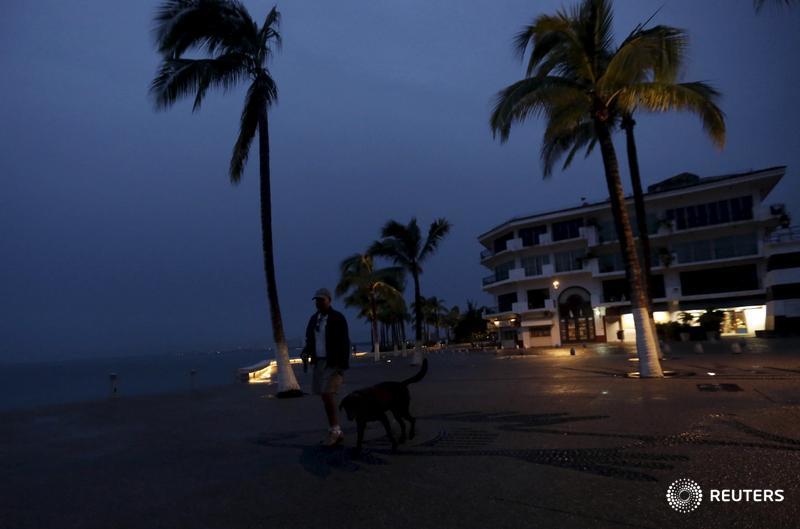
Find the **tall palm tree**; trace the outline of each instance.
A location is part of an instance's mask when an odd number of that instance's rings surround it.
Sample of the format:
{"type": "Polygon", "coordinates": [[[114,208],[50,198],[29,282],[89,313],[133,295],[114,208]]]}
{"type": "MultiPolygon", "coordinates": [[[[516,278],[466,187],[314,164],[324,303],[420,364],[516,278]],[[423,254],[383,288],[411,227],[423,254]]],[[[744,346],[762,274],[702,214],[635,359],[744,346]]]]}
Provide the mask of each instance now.
{"type": "MultiPolygon", "coordinates": [[[[654,61],[642,62],[637,67],[643,69],[643,73],[659,83],[672,84],[692,95],[686,102],[685,106],[674,106],[660,109],[660,111],[689,111],[699,116],[708,135],[718,147],[724,146],[726,132],[724,115],[715,102],[720,94],[706,82],[676,83],[677,78],[684,65],[688,38],[683,30],[666,26],[658,26],[645,30],[646,23],[636,27],[619,48],[638,44],[663,51],[653,56],[654,61]]],[[[648,304],[652,310],[650,290],[652,261],[643,188],[640,174],[634,128],[636,124],[633,114],[636,108],[623,110],[612,106],[613,115],[608,119],[612,128],[618,127],[625,131],[628,166],[632,186],[640,251],[643,267],[644,287],[648,297],[648,304]]],[[[558,134],[546,135],[542,148],[543,167],[545,176],[549,176],[556,161],[563,155],[568,154],[562,168],[566,169],[570,165],[577,150],[586,147],[587,155],[591,152],[597,141],[593,124],[589,116],[585,118],[571,130],[564,128],[564,124],[554,124],[551,129],[560,130],[558,134]]],[[[531,36],[524,30],[518,37],[520,46],[527,46],[531,36]]],[[[559,116],[561,111],[555,111],[552,116],[559,116]]],[[[674,105],[674,100],[667,103],[674,105]]]]}
{"type": "Polygon", "coordinates": [[[235,0],[165,0],[157,11],[155,32],[157,49],[163,58],[151,86],[151,94],[158,110],[167,109],[184,97],[194,96],[193,111],[198,111],[210,87],[228,91],[246,80],[249,84],[240,120],[240,129],[230,162],[229,174],[232,184],[239,184],[254,137],[258,134],[260,181],[260,202],[264,269],[278,369],[278,396],[302,396],[299,386],[290,365],[288,349],[284,332],[277,291],[273,248],[268,109],[277,100],[277,87],[266,65],[282,42],[279,32],[280,14],[275,6],[269,11],[260,27],[241,3],[235,0]],[[205,54],[205,58],[185,58],[187,51],[205,54]]]}
{"type": "Polygon", "coordinates": [[[396,266],[376,270],[372,255],[368,254],[355,254],[343,260],[340,266],[341,276],[336,288],[337,296],[348,294],[344,299],[346,306],[355,306],[361,308],[360,316],[368,320],[371,324],[373,349],[377,359],[380,353],[380,343],[378,331],[379,311],[380,302],[401,298],[404,287],[404,269],[396,266]]]}
{"type": "Polygon", "coordinates": [[[698,98],[696,93],[673,83],[665,83],[647,76],[662,59],[664,49],[651,45],[648,39],[630,39],[614,51],[612,43],[612,16],[610,0],[584,0],[569,12],[562,10],[555,15],[541,15],[523,32],[528,36],[524,49],[531,48],[528,66],[528,77],[509,86],[500,92],[490,122],[493,131],[503,141],[507,140],[513,123],[520,122],[532,115],[544,115],[549,119],[545,139],[574,129],[588,120],[601,151],[612,213],[626,267],[626,275],[631,287],[631,306],[636,332],[641,377],[663,377],[659,359],[660,353],[642,275],[642,266],[635,246],[633,233],[621,181],[618,162],[611,136],[614,116],[619,112],[631,112],[638,107],[652,111],[661,111],[672,108],[685,108],[698,98]]]}
{"type": "MultiPolygon", "coordinates": [[[[414,282],[414,303],[416,307],[421,307],[420,275],[423,271],[421,264],[435,253],[444,237],[448,234],[452,225],[444,218],[438,219],[431,224],[424,241],[416,218],[412,218],[408,224],[404,225],[392,220],[385,224],[381,232],[381,240],[375,242],[370,248],[369,253],[373,255],[388,258],[411,274],[414,282]]],[[[417,351],[413,363],[420,363],[419,350],[422,339],[422,327],[423,315],[420,310],[415,310],[415,332],[417,351]]]]}

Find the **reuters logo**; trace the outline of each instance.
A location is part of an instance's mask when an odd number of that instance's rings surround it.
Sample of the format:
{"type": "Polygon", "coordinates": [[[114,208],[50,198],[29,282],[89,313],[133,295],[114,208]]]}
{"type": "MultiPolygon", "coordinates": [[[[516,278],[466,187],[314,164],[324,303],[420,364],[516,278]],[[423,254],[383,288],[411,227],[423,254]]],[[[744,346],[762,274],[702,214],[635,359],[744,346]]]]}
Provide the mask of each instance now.
{"type": "Polygon", "coordinates": [[[702,490],[696,482],[690,479],[684,479],[682,478],[675,481],[669,486],[666,495],[667,500],[670,506],[676,511],[682,513],[688,513],[693,511],[699,506],[702,501],[702,490]]]}

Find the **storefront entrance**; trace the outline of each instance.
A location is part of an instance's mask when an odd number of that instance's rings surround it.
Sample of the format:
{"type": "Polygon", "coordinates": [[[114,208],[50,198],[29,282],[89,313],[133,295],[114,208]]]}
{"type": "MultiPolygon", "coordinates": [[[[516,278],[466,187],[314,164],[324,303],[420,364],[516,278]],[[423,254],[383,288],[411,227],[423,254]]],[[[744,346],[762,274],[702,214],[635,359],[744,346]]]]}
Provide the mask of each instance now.
{"type": "Polygon", "coordinates": [[[596,335],[590,293],[582,287],[571,287],[564,290],[558,297],[560,330],[562,343],[594,341],[596,335]]]}

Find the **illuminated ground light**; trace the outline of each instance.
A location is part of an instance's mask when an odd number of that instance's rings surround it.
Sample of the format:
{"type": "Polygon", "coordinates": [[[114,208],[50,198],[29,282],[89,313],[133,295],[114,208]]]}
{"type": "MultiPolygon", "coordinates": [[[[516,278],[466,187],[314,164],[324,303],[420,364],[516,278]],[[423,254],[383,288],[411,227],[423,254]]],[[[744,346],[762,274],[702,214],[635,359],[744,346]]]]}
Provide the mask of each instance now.
{"type": "MultiPolygon", "coordinates": [[[[676,377],[680,374],[676,371],[663,370],[662,372],[664,378],[676,377]]],[[[630,372],[626,374],[626,377],[631,378],[642,378],[639,371],[634,372],[630,372]]],[[[683,373],[682,376],[687,374],[683,373]]]]}
{"type": "MultiPolygon", "coordinates": [[[[264,361],[249,367],[240,369],[239,373],[242,378],[247,377],[247,382],[256,384],[259,383],[271,383],[273,375],[277,373],[277,360],[268,361],[264,361]]],[[[298,358],[289,358],[290,364],[302,364],[302,359],[298,358]]]]}

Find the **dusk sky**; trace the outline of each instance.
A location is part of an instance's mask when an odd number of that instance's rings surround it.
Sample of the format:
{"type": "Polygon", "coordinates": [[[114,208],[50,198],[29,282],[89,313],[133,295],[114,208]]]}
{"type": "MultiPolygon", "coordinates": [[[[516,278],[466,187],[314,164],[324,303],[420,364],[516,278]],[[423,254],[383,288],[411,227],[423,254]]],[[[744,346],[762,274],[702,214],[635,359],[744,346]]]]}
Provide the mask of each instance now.
{"type": "MultiPolygon", "coordinates": [[[[187,101],[166,112],[155,112],[147,91],[158,63],[151,32],[157,2],[14,0],[5,4],[0,31],[0,362],[106,356],[269,345],[271,337],[261,254],[256,146],[239,187],[229,184],[227,170],[245,90],[210,94],[198,114],[187,101]]],[[[607,197],[599,152],[544,181],[538,158],[543,123],[535,121],[514,131],[506,146],[492,139],[487,120],[495,92],[521,77],[522,68],[510,49],[513,35],[536,15],[574,4],[560,1],[435,0],[371,1],[288,0],[280,3],[284,47],[270,66],[281,95],[270,115],[276,268],[286,336],[299,338],[313,309],[312,294],[319,287],[335,288],[340,260],[367,247],[390,218],[406,223],[413,215],[425,226],[440,216],[452,221],[453,231],[424,269],[421,293],[463,306],[468,299],[487,304],[492,300],[482,293],[478,235],[512,216],[578,205],[582,196],[598,201],[607,197]]],[[[686,28],[692,40],[685,80],[708,80],[724,93],[721,105],[727,115],[728,139],[725,150],[716,150],[693,115],[639,115],[637,133],[644,185],[687,171],[707,176],[787,164],[787,175],[770,197],[799,215],[800,107],[797,103],[800,10],[769,8],[756,15],[751,0],[629,0],[615,2],[617,43],[663,4],[655,22],[686,28]]],[[[347,310],[353,338],[368,340],[368,326],[347,310]]],[[[245,0],[254,18],[260,23],[273,2],[245,0]]]]}

